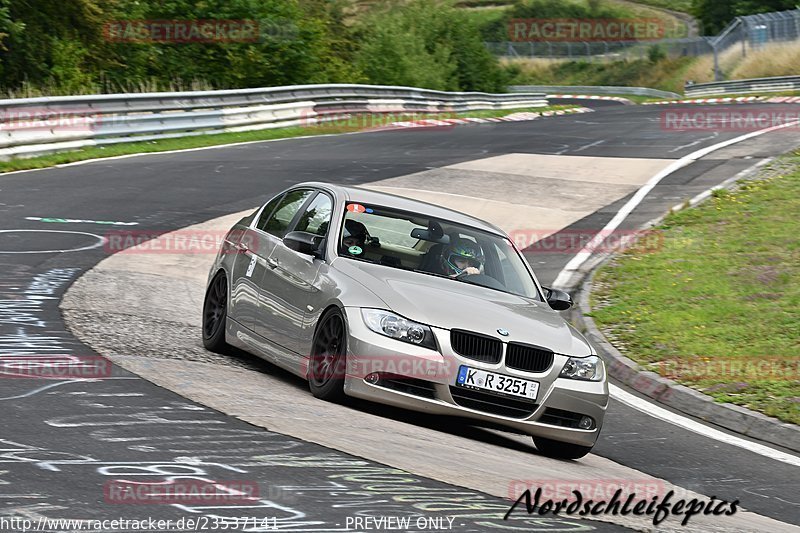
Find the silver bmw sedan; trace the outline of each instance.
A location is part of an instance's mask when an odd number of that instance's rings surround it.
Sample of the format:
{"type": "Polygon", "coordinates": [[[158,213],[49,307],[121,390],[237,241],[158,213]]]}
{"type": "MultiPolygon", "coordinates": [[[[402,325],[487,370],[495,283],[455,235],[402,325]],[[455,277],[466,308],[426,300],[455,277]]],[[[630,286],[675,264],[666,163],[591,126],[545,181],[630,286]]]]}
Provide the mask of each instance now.
{"type": "Polygon", "coordinates": [[[307,380],[315,397],[337,402],[348,396],[434,414],[463,417],[479,425],[498,426],[531,436],[540,453],[571,460],[586,455],[597,440],[608,402],[608,386],[604,365],[586,339],[557,313],[573,304],[568,294],[541,286],[526,260],[503,231],[477,218],[423,202],[369,190],[313,182],[301,184],[284,191],[230,229],[210,271],[204,303],[202,336],[205,348],[222,354],[232,345],[263,358],[307,380]]]}

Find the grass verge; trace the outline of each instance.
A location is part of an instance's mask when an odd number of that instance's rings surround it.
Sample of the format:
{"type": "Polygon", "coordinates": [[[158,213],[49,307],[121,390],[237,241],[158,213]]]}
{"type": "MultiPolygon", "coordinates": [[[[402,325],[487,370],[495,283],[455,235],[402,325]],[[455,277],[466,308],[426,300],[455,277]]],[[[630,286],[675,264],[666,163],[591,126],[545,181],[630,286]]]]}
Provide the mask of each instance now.
{"type": "Polygon", "coordinates": [[[500,117],[519,112],[542,112],[568,109],[578,107],[573,105],[497,110],[476,111],[454,114],[394,114],[390,116],[381,114],[362,114],[327,123],[312,125],[259,130],[246,132],[232,132],[168,139],[122,143],[113,145],[89,147],[82,149],[28,158],[0,162],[0,173],[49,167],[86,160],[142,153],[151,153],[264,140],[282,139],[303,136],[354,132],[387,124],[391,122],[432,118],[475,118],[500,117]]]}
{"type": "Polygon", "coordinates": [[[506,59],[501,62],[511,77],[511,85],[595,85],[618,86],[637,86],[654,88],[682,94],[685,79],[694,79],[698,82],[703,80],[697,77],[693,78],[687,77],[685,73],[698,59],[690,57],[672,58],[664,58],[653,61],[646,59],[588,61],[584,60],[563,60],[528,58],[506,59]]]}
{"type": "Polygon", "coordinates": [[[702,206],[669,215],[659,229],[663,237],[662,246],[651,254],[635,249],[617,256],[598,272],[592,298],[592,315],[612,343],[646,368],[712,396],[716,401],[741,405],[791,423],[800,424],[800,283],[800,184],[800,151],[777,161],[754,180],[743,182],[733,191],[719,191],[702,206]]]}

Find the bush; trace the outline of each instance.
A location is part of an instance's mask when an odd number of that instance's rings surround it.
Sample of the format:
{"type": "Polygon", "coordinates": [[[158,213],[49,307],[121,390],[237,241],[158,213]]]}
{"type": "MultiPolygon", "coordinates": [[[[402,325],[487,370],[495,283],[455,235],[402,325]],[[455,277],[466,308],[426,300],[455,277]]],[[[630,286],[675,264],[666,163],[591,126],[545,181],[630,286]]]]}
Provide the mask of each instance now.
{"type": "Polygon", "coordinates": [[[356,57],[356,66],[370,82],[421,87],[442,90],[458,90],[496,92],[504,90],[506,78],[496,58],[485,48],[477,24],[462,11],[443,5],[437,5],[424,0],[416,0],[401,6],[396,5],[380,6],[362,20],[356,31],[361,44],[356,57]]]}
{"type": "Polygon", "coordinates": [[[588,0],[584,3],[577,1],[536,0],[518,0],[502,17],[491,20],[482,25],[480,29],[483,40],[497,42],[509,41],[509,24],[512,19],[524,19],[528,18],[547,19],[604,19],[633,17],[633,13],[623,8],[596,0],[588,0]]]}
{"type": "Polygon", "coordinates": [[[648,49],[648,60],[652,63],[656,63],[661,60],[667,57],[664,51],[661,46],[657,45],[651,45],[648,49]]]}

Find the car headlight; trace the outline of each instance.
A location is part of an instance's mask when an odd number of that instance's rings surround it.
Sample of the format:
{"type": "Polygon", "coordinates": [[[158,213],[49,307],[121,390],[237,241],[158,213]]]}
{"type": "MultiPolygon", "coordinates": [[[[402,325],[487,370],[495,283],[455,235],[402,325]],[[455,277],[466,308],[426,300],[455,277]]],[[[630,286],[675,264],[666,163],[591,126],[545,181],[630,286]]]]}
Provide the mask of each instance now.
{"type": "Polygon", "coordinates": [[[597,356],[591,356],[579,358],[577,357],[570,357],[565,364],[561,372],[559,377],[582,380],[595,381],[600,381],[604,378],[605,374],[603,361],[597,356]]]}
{"type": "Polygon", "coordinates": [[[406,319],[398,315],[388,311],[377,309],[362,309],[362,316],[369,329],[379,334],[413,344],[436,350],[436,344],[432,330],[427,326],[406,319]]]}

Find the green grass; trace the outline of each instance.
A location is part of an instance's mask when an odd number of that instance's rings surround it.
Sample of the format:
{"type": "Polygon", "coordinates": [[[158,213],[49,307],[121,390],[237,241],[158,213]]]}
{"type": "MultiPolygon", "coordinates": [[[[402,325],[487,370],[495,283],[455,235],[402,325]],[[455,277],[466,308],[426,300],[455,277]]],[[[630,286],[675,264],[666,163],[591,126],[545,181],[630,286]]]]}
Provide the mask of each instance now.
{"type": "Polygon", "coordinates": [[[351,119],[342,119],[335,122],[301,127],[290,127],[235,133],[221,133],[152,141],[131,142],[105,146],[90,147],[83,149],[29,158],[0,162],[0,173],[50,167],[84,160],[142,153],[151,153],[254,141],[258,141],[289,138],[301,136],[345,133],[363,130],[371,126],[380,126],[395,121],[450,117],[463,118],[472,117],[477,118],[500,117],[519,112],[541,112],[579,107],[563,105],[546,107],[475,111],[455,114],[425,114],[407,115],[395,114],[390,116],[377,114],[358,115],[351,119]]]}
{"type": "Polygon", "coordinates": [[[662,247],[650,253],[632,250],[618,256],[598,272],[592,299],[592,315],[618,349],[644,366],[712,396],[717,401],[738,404],[795,424],[800,423],[800,288],[800,166],[800,151],[773,164],[755,180],[744,182],[735,191],[719,191],[703,205],[669,215],[659,230],[663,236],[662,247]],[[734,371],[722,370],[722,365],[741,365],[734,371]]]}
{"type": "Polygon", "coordinates": [[[752,93],[730,94],[721,94],[702,96],[686,96],[685,99],[728,98],[734,98],[756,96],[768,97],[789,96],[800,96],[800,91],[763,92],[756,91],[752,93]]]}
{"type": "Polygon", "coordinates": [[[708,99],[721,98],[735,98],[742,97],[759,96],[767,98],[782,96],[800,96],[800,91],[785,91],[781,92],[758,92],[742,94],[722,94],[698,96],[682,96],[679,98],[661,98],[639,97],[639,99],[630,98],[638,103],[680,100],[708,99]]]}
{"type": "Polygon", "coordinates": [[[647,59],[637,59],[617,61],[556,61],[521,59],[509,61],[505,63],[512,76],[511,85],[597,85],[620,86],[637,86],[654,88],[682,94],[686,71],[697,59],[690,57],[660,59],[654,62],[647,59]]]}
{"type": "Polygon", "coordinates": [[[655,7],[668,9],[685,13],[689,13],[691,9],[692,0],[633,0],[637,3],[655,7]]]}

